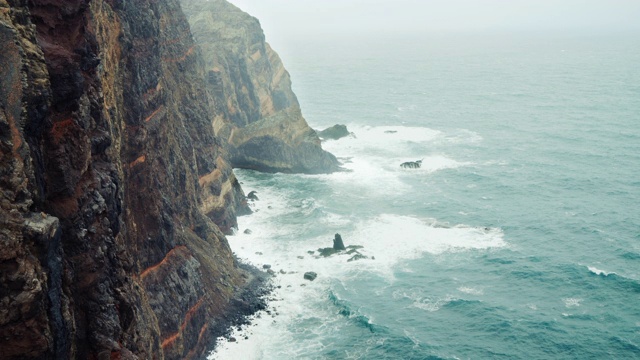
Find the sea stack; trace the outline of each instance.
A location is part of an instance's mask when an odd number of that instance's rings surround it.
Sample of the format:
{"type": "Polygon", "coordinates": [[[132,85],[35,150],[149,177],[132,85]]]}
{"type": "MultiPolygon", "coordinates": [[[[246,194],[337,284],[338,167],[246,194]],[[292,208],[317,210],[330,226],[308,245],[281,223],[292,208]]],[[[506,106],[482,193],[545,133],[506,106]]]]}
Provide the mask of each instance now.
{"type": "Polygon", "coordinates": [[[346,250],[346,248],[344,244],[340,234],[336,233],[334,238],[333,241],[333,249],[338,251],[345,250],[346,250]]]}

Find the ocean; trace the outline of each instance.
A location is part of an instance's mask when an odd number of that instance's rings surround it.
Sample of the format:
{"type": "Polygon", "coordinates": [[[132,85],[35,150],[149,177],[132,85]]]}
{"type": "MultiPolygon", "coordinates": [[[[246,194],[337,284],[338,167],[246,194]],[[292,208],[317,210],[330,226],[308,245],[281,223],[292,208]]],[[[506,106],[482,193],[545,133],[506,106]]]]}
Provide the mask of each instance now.
{"type": "Polygon", "coordinates": [[[223,340],[210,358],[214,359],[640,359],[640,91],[640,34],[492,34],[417,35],[404,37],[320,39],[297,43],[283,60],[289,70],[307,122],[317,129],[345,123],[353,136],[323,143],[323,147],[337,156],[348,171],[327,175],[264,174],[248,170],[235,170],[246,193],[256,190],[259,200],[252,203],[254,214],[240,218],[237,235],[227,237],[236,256],[261,268],[267,263],[276,274],[269,309],[232,334],[236,341],[223,340]],[[367,258],[349,261],[355,253],[321,257],[316,250],[330,246],[335,233],[341,234],[345,244],[363,246],[357,252],[367,258]],[[400,163],[423,159],[421,169],[401,169],[400,163]],[[314,282],[302,278],[309,270],[318,273],[314,282]]]}

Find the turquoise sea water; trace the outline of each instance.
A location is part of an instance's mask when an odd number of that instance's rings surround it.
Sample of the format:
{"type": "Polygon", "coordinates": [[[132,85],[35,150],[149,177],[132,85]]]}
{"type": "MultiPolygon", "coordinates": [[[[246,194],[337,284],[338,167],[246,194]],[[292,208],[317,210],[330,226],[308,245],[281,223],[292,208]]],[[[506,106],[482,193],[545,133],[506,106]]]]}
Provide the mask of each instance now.
{"type": "Polygon", "coordinates": [[[265,313],[236,335],[238,342],[222,344],[213,356],[222,359],[640,359],[640,81],[640,33],[601,36],[495,35],[417,36],[411,39],[339,40],[300,43],[284,62],[290,71],[307,120],[316,129],[344,123],[356,136],[324,143],[324,147],[338,156],[350,172],[320,176],[268,174],[237,170],[246,192],[257,190],[256,214],[241,218],[238,234],[228,238],[237,255],[258,266],[269,264],[277,273],[270,315],[265,313]],[[334,233],[340,233],[346,244],[363,245],[367,259],[349,262],[347,255],[318,259],[306,251],[331,246],[334,233]],[[421,170],[400,169],[400,162],[424,159],[421,170]],[[306,270],[319,273],[313,283],[302,279],[306,270]]]}

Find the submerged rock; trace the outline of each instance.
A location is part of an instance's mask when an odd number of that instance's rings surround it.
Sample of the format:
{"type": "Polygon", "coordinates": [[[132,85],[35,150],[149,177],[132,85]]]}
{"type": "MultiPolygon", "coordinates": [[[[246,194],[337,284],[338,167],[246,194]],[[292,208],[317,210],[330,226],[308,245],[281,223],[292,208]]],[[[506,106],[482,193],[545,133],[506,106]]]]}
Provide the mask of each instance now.
{"type": "Polygon", "coordinates": [[[357,254],[353,256],[349,259],[346,261],[350,262],[363,259],[368,259],[368,257],[359,253],[357,253],[357,254]]]}
{"type": "Polygon", "coordinates": [[[252,191],[247,195],[247,199],[256,201],[260,199],[257,197],[257,193],[256,191],[252,191]]]}
{"type": "Polygon", "coordinates": [[[333,249],[335,248],[321,248],[317,250],[319,254],[319,256],[324,257],[328,257],[335,254],[339,252],[340,251],[333,249]]]}
{"type": "Polygon", "coordinates": [[[244,232],[244,234],[248,234],[248,235],[252,234],[252,230],[248,229],[247,228],[244,232]]]}
{"type": "Polygon", "coordinates": [[[418,161],[413,161],[405,162],[400,165],[403,168],[411,168],[415,169],[416,168],[420,168],[422,163],[422,160],[416,160],[418,161]]]}
{"type": "Polygon", "coordinates": [[[313,272],[306,272],[304,275],[304,279],[311,281],[314,281],[317,277],[318,276],[317,273],[313,272]]]}
{"type": "Polygon", "coordinates": [[[317,132],[319,137],[324,139],[328,139],[337,140],[341,138],[349,136],[351,134],[345,125],[337,124],[333,126],[317,132]]]}

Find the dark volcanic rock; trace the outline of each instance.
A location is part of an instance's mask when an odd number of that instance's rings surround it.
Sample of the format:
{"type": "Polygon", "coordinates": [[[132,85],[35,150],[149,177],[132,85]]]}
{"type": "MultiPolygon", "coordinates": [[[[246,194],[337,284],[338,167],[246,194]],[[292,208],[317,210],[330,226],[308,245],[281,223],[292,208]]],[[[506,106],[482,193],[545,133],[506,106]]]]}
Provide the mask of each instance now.
{"type": "Polygon", "coordinates": [[[246,168],[269,172],[302,173],[327,173],[339,170],[339,163],[335,157],[321,148],[321,142],[314,130],[310,128],[302,115],[298,101],[291,88],[291,80],[279,57],[266,42],[258,20],[224,0],[181,0],[183,8],[189,19],[194,36],[205,58],[208,73],[206,84],[214,96],[217,114],[214,120],[215,134],[224,139],[233,167],[246,168]]]}
{"type": "Polygon", "coordinates": [[[247,195],[247,199],[254,200],[254,201],[258,201],[260,199],[257,197],[257,193],[256,191],[252,191],[247,195]]]}
{"type": "Polygon", "coordinates": [[[333,241],[333,249],[336,250],[340,251],[341,250],[346,250],[346,248],[341,237],[341,235],[336,233],[334,238],[333,241]]]}
{"type": "Polygon", "coordinates": [[[350,133],[345,125],[337,124],[333,126],[318,132],[319,137],[323,139],[330,139],[337,140],[341,138],[346,137],[350,135],[350,133]]]}
{"type": "Polygon", "coordinates": [[[216,114],[213,99],[206,90],[204,66],[177,0],[108,1],[104,0],[0,0],[0,271],[0,351],[3,359],[168,359],[201,358],[227,326],[260,306],[241,290],[253,275],[238,267],[222,232],[237,226],[236,214],[248,212],[244,195],[210,123],[216,114]]]}
{"type": "Polygon", "coordinates": [[[353,256],[349,259],[346,261],[350,262],[359,260],[364,259],[368,259],[368,257],[364,255],[357,253],[359,254],[357,254],[353,256]]]}
{"type": "Polygon", "coordinates": [[[422,164],[422,160],[416,160],[418,161],[413,161],[405,162],[400,165],[403,168],[410,168],[415,169],[420,168],[422,164]]]}
{"type": "Polygon", "coordinates": [[[313,272],[306,272],[304,275],[304,279],[311,281],[314,281],[317,277],[318,276],[317,273],[313,272]]]}

